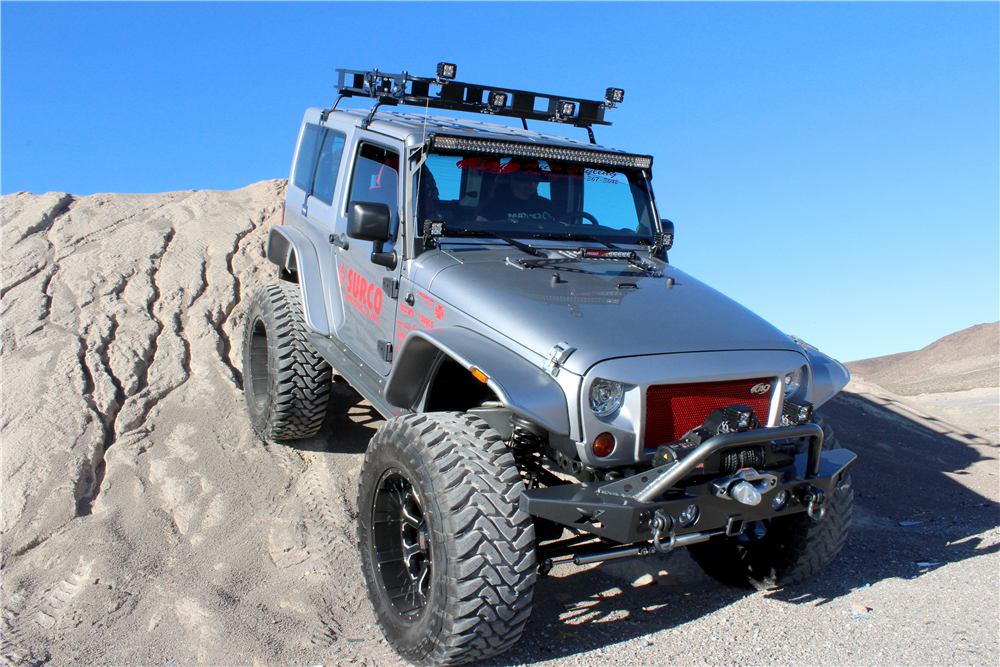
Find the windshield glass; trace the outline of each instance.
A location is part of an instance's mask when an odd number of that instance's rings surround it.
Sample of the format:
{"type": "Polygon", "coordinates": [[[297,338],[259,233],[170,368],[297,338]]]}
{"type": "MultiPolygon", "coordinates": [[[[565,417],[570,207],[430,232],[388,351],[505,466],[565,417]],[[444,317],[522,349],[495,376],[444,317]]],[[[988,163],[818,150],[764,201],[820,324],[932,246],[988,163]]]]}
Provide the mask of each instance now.
{"type": "Polygon", "coordinates": [[[654,230],[651,199],[647,182],[641,171],[517,157],[470,155],[443,155],[431,153],[415,177],[418,220],[442,220],[449,231],[490,231],[517,238],[575,235],[590,236],[615,244],[636,244],[642,239],[651,241],[654,230]]]}

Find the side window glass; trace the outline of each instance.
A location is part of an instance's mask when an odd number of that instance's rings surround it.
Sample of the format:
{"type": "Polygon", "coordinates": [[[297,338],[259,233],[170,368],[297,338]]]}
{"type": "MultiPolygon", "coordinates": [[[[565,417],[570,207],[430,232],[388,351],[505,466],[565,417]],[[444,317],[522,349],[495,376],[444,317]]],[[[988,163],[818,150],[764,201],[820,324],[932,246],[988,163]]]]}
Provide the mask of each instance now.
{"type": "Polygon", "coordinates": [[[313,168],[315,164],[317,147],[322,129],[318,125],[307,124],[303,130],[293,172],[293,185],[302,190],[309,196],[310,188],[313,178],[313,168]]]}
{"type": "Polygon", "coordinates": [[[340,164],[347,135],[333,130],[327,130],[320,149],[319,158],[312,190],[312,195],[328,205],[332,205],[336,182],[336,178],[340,164]]]}
{"type": "Polygon", "coordinates": [[[355,164],[351,185],[349,201],[385,203],[390,208],[394,229],[398,219],[397,215],[398,195],[398,177],[399,159],[396,153],[380,147],[369,144],[362,144],[355,164]]]}

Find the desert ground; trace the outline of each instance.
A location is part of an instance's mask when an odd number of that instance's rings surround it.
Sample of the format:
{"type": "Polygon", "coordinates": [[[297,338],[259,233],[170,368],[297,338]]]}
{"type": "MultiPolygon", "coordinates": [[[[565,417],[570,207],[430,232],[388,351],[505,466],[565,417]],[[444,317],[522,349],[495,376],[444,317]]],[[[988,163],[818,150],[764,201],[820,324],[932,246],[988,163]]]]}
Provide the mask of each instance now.
{"type": "MultiPolygon", "coordinates": [[[[242,297],[278,277],[263,255],[268,226],[279,222],[284,181],[268,181],[230,192],[193,191],[143,195],[11,194],[2,198],[0,298],[0,400],[2,655],[4,665],[402,665],[379,635],[366,597],[354,543],[354,497],[363,451],[382,418],[349,387],[337,382],[324,427],[315,438],[288,444],[263,443],[254,435],[245,414],[241,384],[242,297]]],[[[559,566],[536,586],[534,613],[518,646],[486,664],[616,665],[1000,665],[1000,405],[995,322],[920,351],[854,363],[852,383],[822,411],[843,446],[857,453],[854,522],[849,542],[837,560],[818,577],[786,589],[761,594],[724,587],[703,574],[684,551],[587,567],[559,566]]]]}

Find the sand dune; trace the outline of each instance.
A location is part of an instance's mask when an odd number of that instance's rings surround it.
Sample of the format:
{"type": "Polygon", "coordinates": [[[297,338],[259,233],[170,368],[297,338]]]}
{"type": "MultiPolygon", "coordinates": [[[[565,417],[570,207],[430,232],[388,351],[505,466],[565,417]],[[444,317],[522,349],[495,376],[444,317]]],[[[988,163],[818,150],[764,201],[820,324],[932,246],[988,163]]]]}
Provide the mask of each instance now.
{"type": "Polygon", "coordinates": [[[267,227],[279,220],[284,181],[269,181],[231,192],[180,192],[150,195],[14,194],[3,198],[2,249],[2,536],[5,660],[17,664],[55,663],[162,664],[169,661],[216,664],[285,663],[330,658],[336,638],[355,627],[364,600],[349,546],[354,524],[335,501],[349,478],[289,449],[272,455],[253,434],[245,417],[240,376],[241,296],[259,283],[276,281],[275,268],[263,259],[267,227]],[[315,580],[321,577],[345,592],[335,601],[315,580]]]}

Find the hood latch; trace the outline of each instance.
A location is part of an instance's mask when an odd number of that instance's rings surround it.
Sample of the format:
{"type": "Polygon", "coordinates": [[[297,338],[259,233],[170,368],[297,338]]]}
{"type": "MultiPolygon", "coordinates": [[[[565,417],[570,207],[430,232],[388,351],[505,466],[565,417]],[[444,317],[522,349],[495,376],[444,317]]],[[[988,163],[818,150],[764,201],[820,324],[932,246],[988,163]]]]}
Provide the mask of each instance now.
{"type": "Polygon", "coordinates": [[[576,351],[576,347],[572,347],[566,342],[562,342],[553,346],[548,355],[548,359],[545,367],[545,371],[554,378],[558,375],[560,369],[572,353],[576,351]]]}

